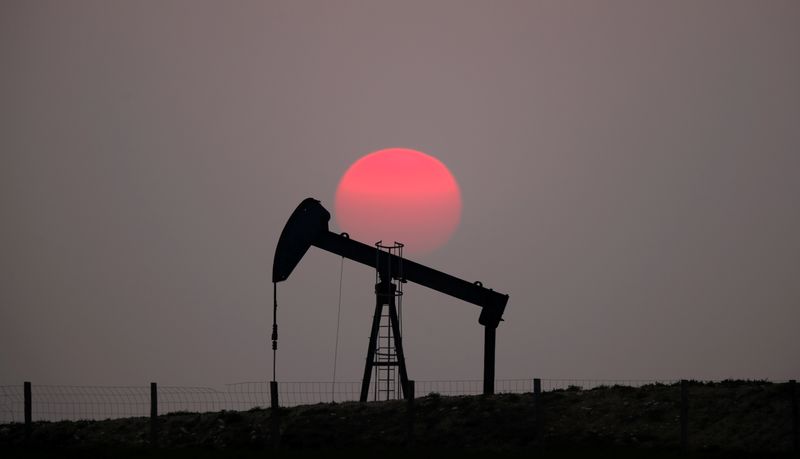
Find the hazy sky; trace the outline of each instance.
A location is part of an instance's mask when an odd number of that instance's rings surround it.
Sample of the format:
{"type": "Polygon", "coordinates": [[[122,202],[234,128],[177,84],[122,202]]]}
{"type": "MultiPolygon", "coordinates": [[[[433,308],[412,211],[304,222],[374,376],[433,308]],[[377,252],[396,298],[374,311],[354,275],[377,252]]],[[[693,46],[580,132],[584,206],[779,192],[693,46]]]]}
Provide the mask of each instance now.
{"type": "MultiPolygon", "coordinates": [[[[302,2],[0,1],[0,384],[143,384],[148,383],[209,385],[270,377],[271,269],[274,249],[286,219],[303,198],[313,195],[330,210],[338,179],[352,162],[370,151],[393,146],[413,147],[442,159],[460,183],[464,204],[461,224],[448,245],[417,261],[511,295],[497,344],[498,378],[800,378],[800,1],[536,1],[302,2]]],[[[279,286],[279,380],[331,380],[340,258],[312,248],[288,281],[279,286]]],[[[406,359],[411,379],[481,378],[482,335],[477,308],[409,283],[404,302],[406,359]]],[[[372,313],[374,271],[345,261],[338,380],[360,380],[372,313]]]]}

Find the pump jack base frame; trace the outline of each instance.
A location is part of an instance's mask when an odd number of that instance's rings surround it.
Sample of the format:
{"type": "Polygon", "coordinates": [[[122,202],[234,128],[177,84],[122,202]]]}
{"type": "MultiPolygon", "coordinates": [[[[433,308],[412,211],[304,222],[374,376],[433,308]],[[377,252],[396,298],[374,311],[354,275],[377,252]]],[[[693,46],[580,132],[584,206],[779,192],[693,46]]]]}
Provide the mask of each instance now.
{"type": "Polygon", "coordinates": [[[399,366],[401,390],[404,398],[409,399],[413,396],[408,389],[409,383],[405,362],[396,304],[395,286],[389,281],[382,280],[375,286],[376,300],[376,305],[372,323],[364,373],[360,395],[360,402],[367,402],[373,367],[380,365],[399,366]],[[376,362],[375,360],[381,316],[384,306],[388,307],[390,321],[396,356],[396,361],[376,362]]]}

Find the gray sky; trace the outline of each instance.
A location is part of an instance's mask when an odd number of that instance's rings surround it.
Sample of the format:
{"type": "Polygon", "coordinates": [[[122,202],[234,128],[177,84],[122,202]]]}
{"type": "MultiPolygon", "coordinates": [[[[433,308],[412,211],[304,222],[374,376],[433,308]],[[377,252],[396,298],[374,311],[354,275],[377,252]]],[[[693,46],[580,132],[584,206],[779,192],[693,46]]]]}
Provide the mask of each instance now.
{"type": "MultiPolygon", "coordinates": [[[[1,0],[0,9],[0,383],[127,384],[212,384],[269,378],[272,256],[283,224],[300,200],[313,195],[332,211],[336,182],[351,163],[368,152],[395,145],[415,148],[440,158],[455,174],[463,193],[462,223],[448,245],[418,261],[512,295],[498,334],[498,377],[657,378],[798,378],[800,369],[800,1],[301,2],[37,2],[1,0]]],[[[279,380],[330,380],[333,355],[340,259],[313,248],[279,290],[279,380]]],[[[409,284],[404,301],[405,346],[411,379],[481,378],[483,338],[476,307],[409,284]]],[[[360,380],[372,312],[374,271],[345,261],[338,379],[360,380]]]]}

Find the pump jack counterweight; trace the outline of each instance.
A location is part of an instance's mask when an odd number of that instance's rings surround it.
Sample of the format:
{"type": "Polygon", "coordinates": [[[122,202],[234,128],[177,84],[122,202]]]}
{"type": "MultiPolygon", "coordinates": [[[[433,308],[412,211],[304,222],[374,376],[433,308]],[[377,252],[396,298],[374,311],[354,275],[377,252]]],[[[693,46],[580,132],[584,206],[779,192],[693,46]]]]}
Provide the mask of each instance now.
{"type": "Polygon", "coordinates": [[[272,278],[275,283],[286,280],[310,247],[313,246],[374,268],[378,271],[379,281],[376,285],[376,310],[373,320],[360,399],[366,401],[371,373],[370,362],[375,363],[375,345],[383,307],[388,305],[391,327],[404,398],[414,395],[408,393],[409,384],[406,369],[392,280],[413,282],[481,307],[479,323],[484,326],[484,369],[483,394],[494,394],[496,328],[500,322],[508,300],[508,296],[483,287],[480,282],[472,283],[403,258],[391,253],[382,253],[380,260],[376,252],[381,249],[350,239],[346,233],[340,235],[328,231],[330,214],[316,199],[308,198],[301,203],[290,217],[281,234],[275,254],[272,278]]]}

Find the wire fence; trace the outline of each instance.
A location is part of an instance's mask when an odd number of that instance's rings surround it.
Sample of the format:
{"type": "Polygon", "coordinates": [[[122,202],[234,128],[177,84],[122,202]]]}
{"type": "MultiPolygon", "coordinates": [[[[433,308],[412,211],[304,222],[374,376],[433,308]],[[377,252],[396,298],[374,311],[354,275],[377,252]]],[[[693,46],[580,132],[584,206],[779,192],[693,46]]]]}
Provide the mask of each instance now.
{"type": "MultiPolygon", "coordinates": [[[[609,386],[639,387],[652,384],[661,384],[665,385],[676,384],[680,380],[630,379],[541,379],[542,390],[547,391],[572,389],[581,390],[588,390],[599,387],[609,386]]],[[[435,381],[417,380],[416,385],[416,396],[426,395],[430,393],[436,393],[449,396],[466,395],[477,395],[482,393],[483,387],[483,380],[439,380],[435,381]]],[[[533,379],[504,379],[495,381],[495,393],[524,393],[533,392],[533,379]]]]}
{"type": "MultiPolygon", "coordinates": [[[[31,415],[32,421],[95,420],[150,416],[151,406],[150,386],[97,386],[33,385],[31,415]]],[[[209,387],[157,386],[157,412],[163,414],[177,412],[246,411],[252,409],[265,408],[270,405],[270,389],[267,380],[229,384],[220,389],[209,387]]],[[[343,382],[279,382],[280,405],[286,407],[324,403],[358,401],[362,382],[347,381],[343,382]]],[[[676,384],[678,380],[541,379],[542,391],[589,389],[604,386],[621,386],[638,387],[650,384],[676,384]]],[[[434,393],[446,396],[477,395],[483,392],[483,380],[416,380],[414,397],[421,397],[434,393]]],[[[25,401],[23,385],[0,385],[0,423],[23,422],[25,401]]],[[[528,393],[533,391],[533,379],[500,379],[495,381],[495,393],[528,393]]],[[[369,400],[373,400],[373,392],[369,391],[369,400]]]]}

